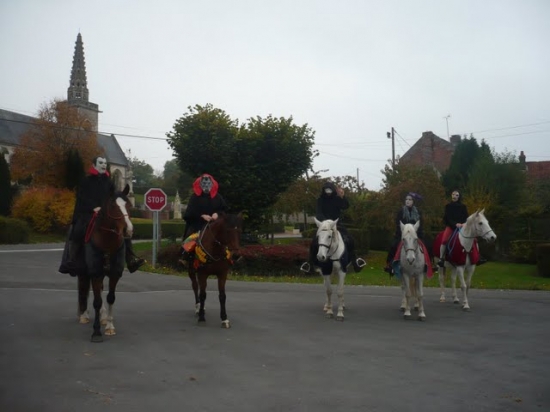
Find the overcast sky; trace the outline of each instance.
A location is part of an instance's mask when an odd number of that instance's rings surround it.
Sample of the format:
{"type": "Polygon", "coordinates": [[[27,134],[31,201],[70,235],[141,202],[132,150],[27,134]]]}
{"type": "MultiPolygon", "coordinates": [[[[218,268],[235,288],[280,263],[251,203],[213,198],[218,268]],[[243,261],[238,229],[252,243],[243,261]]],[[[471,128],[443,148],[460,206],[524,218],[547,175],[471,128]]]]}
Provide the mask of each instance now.
{"type": "MultiPolygon", "coordinates": [[[[254,116],[292,117],[297,125],[308,124],[315,132],[315,147],[320,153],[313,167],[325,176],[358,175],[370,190],[380,189],[381,170],[391,157],[391,141],[385,135],[392,127],[396,128],[396,155],[403,155],[424,131],[430,130],[447,139],[447,121],[450,134],[473,134],[479,141],[483,138],[497,151],[525,152],[528,161],[550,160],[550,1],[546,0],[271,0],[173,0],[142,1],[0,0],[0,108],[35,116],[41,105],[55,98],[66,98],[76,38],[80,31],[83,38],[90,100],[100,106],[99,131],[162,138],[191,106],[210,103],[241,123],[254,116]]],[[[118,136],[124,151],[152,165],[159,172],[173,154],[163,140],[118,136]]]]}

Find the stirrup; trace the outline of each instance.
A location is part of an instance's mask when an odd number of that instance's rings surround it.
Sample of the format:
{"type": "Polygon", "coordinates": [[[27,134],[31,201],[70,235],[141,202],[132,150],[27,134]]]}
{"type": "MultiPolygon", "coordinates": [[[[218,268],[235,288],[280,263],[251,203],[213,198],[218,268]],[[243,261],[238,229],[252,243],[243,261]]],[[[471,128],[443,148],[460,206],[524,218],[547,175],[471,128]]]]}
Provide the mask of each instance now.
{"type": "Polygon", "coordinates": [[[436,264],[440,267],[443,268],[445,265],[445,260],[443,259],[439,259],[438,263],[436,264]]]}
{"type": "Polygon", "coordinates": [[[307,273],[310,273],[311,269],[311,266],[309,262],[305,262],[301,265],[300,270],[307,273]]]}
{"type": "Polygon", "coordinates": [[[360,258],[357,258],[355,262],[356,262],[356,265],[360,268],[364,267],[364,265],[365,267],[367,263],[364,259],[360,258]]]}

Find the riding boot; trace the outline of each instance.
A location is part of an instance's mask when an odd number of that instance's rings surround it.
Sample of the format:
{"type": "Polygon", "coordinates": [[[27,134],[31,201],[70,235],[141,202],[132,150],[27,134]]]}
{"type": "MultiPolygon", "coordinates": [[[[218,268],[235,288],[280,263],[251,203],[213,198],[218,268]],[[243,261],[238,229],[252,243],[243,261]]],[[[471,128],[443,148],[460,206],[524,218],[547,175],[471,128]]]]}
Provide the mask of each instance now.
{"type": "Polygon", "coordinates": [[[145,263],[144,259],[140,258],[134,253],[131,238],[125,238],[125,258],[128,269],[130,273],[134,273],[136,271],[145,263]]]}
{"type": "Polygon", "coordinates": [[[444,266],[445,261],[446,245],[442,244],[440,247],[440,255],[438,263],[437,263],[439,267],[443,268],[444,266]]]}

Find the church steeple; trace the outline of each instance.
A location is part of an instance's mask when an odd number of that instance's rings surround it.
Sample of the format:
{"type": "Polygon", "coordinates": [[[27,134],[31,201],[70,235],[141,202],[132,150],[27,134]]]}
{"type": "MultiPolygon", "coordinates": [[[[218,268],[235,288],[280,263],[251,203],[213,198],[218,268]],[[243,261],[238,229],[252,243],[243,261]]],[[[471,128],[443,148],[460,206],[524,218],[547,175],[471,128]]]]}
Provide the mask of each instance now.
{"type": "Polygon", "coordinates": [[[89,91],[87,87],[87,79],[84,54],[84,50],[81,33],[78,33],[77,39],[75,45],[70,81],[70,85],[68,89],[67,99],[70,106],[77,107],[78,111],[89,120],[94,131],[98,131],[98,116],[99,110],[98,105],[89,101],[89,91]]]}

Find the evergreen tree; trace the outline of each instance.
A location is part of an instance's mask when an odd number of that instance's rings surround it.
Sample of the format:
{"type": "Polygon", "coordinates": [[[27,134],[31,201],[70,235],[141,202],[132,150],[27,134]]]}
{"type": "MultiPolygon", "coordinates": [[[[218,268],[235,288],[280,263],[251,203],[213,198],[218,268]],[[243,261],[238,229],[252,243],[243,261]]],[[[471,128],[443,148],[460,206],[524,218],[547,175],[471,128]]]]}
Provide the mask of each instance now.
{"type": "Polygon", "coordinates": [[[8,216],[10,214],[12,197],[11,178],[9,167],[7,163],[3,154],[0,154],[0,215],[8,216]]]}

